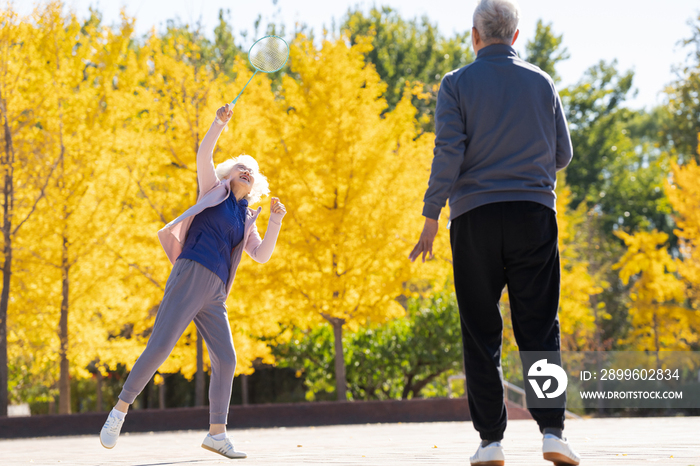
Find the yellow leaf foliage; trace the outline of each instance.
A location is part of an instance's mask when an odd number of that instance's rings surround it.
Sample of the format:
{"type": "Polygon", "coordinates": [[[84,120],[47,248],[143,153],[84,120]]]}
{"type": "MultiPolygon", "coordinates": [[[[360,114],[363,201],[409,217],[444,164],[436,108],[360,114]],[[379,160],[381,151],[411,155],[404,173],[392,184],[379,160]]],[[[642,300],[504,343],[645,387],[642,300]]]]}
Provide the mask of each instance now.
{"type": "MultiPolygon", "coordinates": [[[[240,89],[251,74],[246,63],[239,61],[233,66],[238,78],[230,84],[223,75],[215,76],[212,69],[199,60],[200,52],[195,45],[177,36],[160,39],[153,32],[139,55],[133,69],[143,85],[131,106],[138,109],[138,123],[133,129],[136,133],[124,155],[124,163],[137,192],[129,201],[122,235],[112,237],[110,245],[119,255],[124,272],[124,280],[132,291],[131,309],[122,322],[134,323],[132,330],[115,338],[115,345],[122,349],[109,360],[112,366],[120,362],[130,368],[144,347],[155,317],[171,267],[156,236],[157,231],[195,202],[197,194],[196,155],[200,143],[213,121],[217,107],[230,100],[236,88],[240,89]]],[[[251,275],[258,277],[263,266],[246,261],[241,267],[229,301],[229,317],[238,356],[237,373],[251,373],[253,361],[259,358],[266,362],[272,362],[268,347],[257,338],[277,331],[277,313],[257,314],[250,312],[250,296],[245,285],[251,275]]],[[[231,156],[264,148],[270,141],[264,137],[264,128],[271,127],[266,118],[265,108],[274,108],[274,96],[267,78],[259,75],[248,87],[237,108],[234,118],[221,137],[214,154],[215,164],[231,156]],[[247,132],[240,129],[244,124],[247,132]]],[[[196,327],[191,323],[161,369],[161,373],[180,372],[190,379],[196,372],[196,327]]],[[[205,369],[209,367],[208,353],[204,354],[205,369]]],[[[258,226],[264,233],[264,220],[258,220],[258,226]]]]}
{"type": "MultiPolygon", "coordinates": [[[[50,174],[45,198],[36,204],[36,211],[16,239],[15,273],[9,314],[14,339],[9,339],[11,355],[31,362],[27,369],[53,387],[58,371],[58,360],[62,352],[61,337],[66,338],[63,346],[75,377],[88,377],[87,366],[98,358],[108,336],[102,316],[109,313],[111,303],[106,293],[118,303],[123,291],[113,277],[109,266],[112,260],[101,245],[120,213],[119,203],[128,190],[117,157],[118,140],[123,137],[122,114],[118,111],[119,79],[133,29],[131,21],[125,18],[116,31],[100,27],[93,21],[81,25],[73,15],[63,16],[61,2],[53,2],[35,10],[30,21],[23,19],[25,55],[32,53],[42,69],[30,76],[32,83],[26,94],[39,100],[34,111],[34,138],[26,143],[42,150],[47,159],[40,171],[50,174]],[[60,336],[56,332],[62,310],[67,317],[68,334],[60,336]]],[[[31,173],[33,166],[18,167],[22,172],[31,173]]]]}
{"type": "MultiPolygon", "coordinates": [[[[12,230],[21,228],[3,239],[12,241],[13,273],[10,278],[12,293],[9,297],[7,321],[8,361],[18,365],[22,375],[31,377],[32,382],[49,386],[53,383],[53,378],[47,369],[53,365],[53,352],[45,350],[56,343],[55,323],[42,305],[44,287],[52,285],[46,277],[36,274],[36,269],[32,270],[25,263],[32,255],[25,249],[16,246],[24,237],[31,238],[34,234],[24,221],[30,216],[54,161],[42,148],[49,137],[37,127],[42,111],[42,104],[47,94],[46,87],[51,80],[51,74],[40,56],[40,45],[35,28],[9,8],[0,9],[0,54],[4,57],[0,61],[0,117],[3,127],[0,137],[2,145],[3,182],[8,183],[8,174],[12,175],[12,185],[2,186],[14,193],[7,210],[12,230]],[[14,163],[5,151],[11,147],[14,152],[14,163]]],[[[2,249],[3,261],[10,259],[2,249]]],[[[21,401],[11,397],[12,402],[21,401]]]]}
{"type": "Polygon", "coordinates": [[[266,117],[273,123],[269,133],[270,143],[260,161],[270,179],[272,192],[279,195],[288,208],[277,250],[265,271],[263,299],[255,299],[247,308],[258,307],[266,312],[276,308],[284,309],[284,320],[303,327],[315,325],[323,316],[342,319],[352,327],[367,321],[381,322],[404,314],[396,300],[412,276],[407,254],[422,225],[422,218],[417,215],[422,206],[423,183],[427,180],[432,153],[430,135],[420,135],[416,119],[416,110],[410,102],[410,88],[394,111],[384,113],[387,106],[381,95],[385,87],[373,67],[365,64],[363,54],[369,46],[369,39],[350,47],[346,40],[325,41],[318,49],[309,38],[298,36],[291,48],[291,76],[285,76],[275,108],[268,108],[266,117]]]}
{"type": "Polygon", "coordinates": [[[568,208],[571,198],[571,190],[567,187],[563,173],[560,173],[557,185],[557,218],[559,230],[559,242],[561,269],[560,322],[562,349],[573,351],[596,350],[595,334],[596,328],[596,314],[599,319],[609,318],[603,307],[593,309],[595,296],[604,290],[589,272],[590,264],[586,257],[589,239],[587,233],[585,203],[581,203],[578,209],[572,210],[568,208]]]}
{"type": "MultiPolygon", "coordinates": [[[[666,193],[676,214],[676,222],[677,228],[674,233],[679,237],[682,259],[678,263],[678,271],[680,275],[686,282],[686,292],[694,309],[700,313],[700,168],[692,158],[688,163],[682,166],[672,163],[672,181],[666,184],[666,193]]],[[[698,152],[700,155],[700,133],[699,136],[698,152]]]]}
{"type": "Polygon", "coordinates": [[[622,340],[621,344],[627,344],[638,350],[688,350],[692,344],[698,341],[698,332],[700,324],[697,314],[681,305],[685,299],[685,286],[677,275],[678,263],[670,255],[665,245],[668,239],[668,234],[654,230],[650,232],[639,232],[632,235],[620,231],[615,233],[626,243],[627,251],[614,267],[620,270],[620,277],[625,285],[635,278],[630,294],[632,304],[629,311],[633,328],[628,337],[622,340]]]}

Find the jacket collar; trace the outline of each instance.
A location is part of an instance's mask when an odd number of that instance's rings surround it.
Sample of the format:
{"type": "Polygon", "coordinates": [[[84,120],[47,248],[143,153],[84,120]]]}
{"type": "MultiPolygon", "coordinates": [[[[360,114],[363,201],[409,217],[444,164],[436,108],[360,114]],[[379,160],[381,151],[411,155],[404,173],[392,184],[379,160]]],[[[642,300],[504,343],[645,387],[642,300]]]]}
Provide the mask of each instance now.
{"type": "Polygon", "coordinates": [[[477,55],[477,59],[480,59],[493,56],[501,56],[516,57],[518,56],[514,48],[508,45],[504,44],[493,44],[488,46],[487,46],[480,50],[477,55]]]}

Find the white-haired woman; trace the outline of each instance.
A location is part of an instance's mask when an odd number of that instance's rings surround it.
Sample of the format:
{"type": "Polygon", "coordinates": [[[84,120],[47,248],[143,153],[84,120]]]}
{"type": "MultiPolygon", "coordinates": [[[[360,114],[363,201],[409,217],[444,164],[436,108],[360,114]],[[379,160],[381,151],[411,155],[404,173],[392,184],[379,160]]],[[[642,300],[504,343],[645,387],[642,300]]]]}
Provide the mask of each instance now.
{"type": "Polygon", "coordinates": [[[157,233],[168,257],[174,266],[167,282],[163,298],[146,348],[133,367],[124,385],[118,401],[101,431],[101,444],[107,448],[114,448],[128,408],[169,355],[177,341],[193,320],[206,342],[211,361],[210,406],[210,431],[201,446],[229,458],[245,458],[246,454],[235,450],[231,441],[226,435],[226,425],[236,361],[236,357],[225,304],[244,250],[257,262],[263,263],[271,258],[286,209],[276,197],[271,199],[271,213],[265,238],[261,239],[255,223],[261,209],[253,210],[247,207],[269,193],[268,183],[252,157],[243,155],[214,167],[213,150],[217,140],[232,115],[232,108],[227,104],[217,110],[216,118],[203,140],[197,153],[198,198],[195,204],[157,233]]]}

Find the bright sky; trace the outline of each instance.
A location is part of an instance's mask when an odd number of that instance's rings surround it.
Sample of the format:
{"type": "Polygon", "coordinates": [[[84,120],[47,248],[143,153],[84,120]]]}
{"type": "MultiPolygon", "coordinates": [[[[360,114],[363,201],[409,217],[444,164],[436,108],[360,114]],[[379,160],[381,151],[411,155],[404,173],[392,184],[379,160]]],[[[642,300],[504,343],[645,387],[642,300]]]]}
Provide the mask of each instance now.
{"type": "MultiPolygon", "coordinates": [[[[700,2],[696,0],[520,0],[521,13],[520,38],[514,47],[522,54],[526,41],[534,36],[537,19],[552,23],[555,34],[563,34],[564,46],[568,48],[571,58],[559,65],[559,72],[562,77],[561,87],[577,82],[587,68],[602,59],[608,61],[617,59],[621,70],[633,69],[638,96],[628,104],[633,108],[650,107],[662,102],[661,90],[673,79],[672,66],[683,61],[688,51],[678,45],[679,40],[690,37],[689,20],[697,18],[700,13],[700,2]]],[[[117,23],[120,8],[124,6],[128,14],[137,17],[136,27],[139,34],[145,33],[153,26],[159,29],[163,28],[167,19],[178,17],[185,22],[194,23],[201,18],[204,31],[210,36],[216,23],[219,9],[230,9],[235,34],[247,29],[252,37],[254,21],[260,13],[263,25],[274,18],[285,23],[291,32],[295,22],[306,23],[320,35],[323,26],[329,27],[334,18],[337,24],[350,7],[358,5],[366,11],[374,5],[387,5],[399,11],[404,18],[427,15],[445,35],[470,29],[476,0],[278,0],[276,6],[268,0],[65,0],[81,16],[85,16],[90,5],[97,7],[107,23],[117,23]]],[[[30,0],[15,0],[15,6],[21,14],[29,14],[34,3],[30,0]]],[[[47,0],[38,0],[39,5],[47,0]]]]}

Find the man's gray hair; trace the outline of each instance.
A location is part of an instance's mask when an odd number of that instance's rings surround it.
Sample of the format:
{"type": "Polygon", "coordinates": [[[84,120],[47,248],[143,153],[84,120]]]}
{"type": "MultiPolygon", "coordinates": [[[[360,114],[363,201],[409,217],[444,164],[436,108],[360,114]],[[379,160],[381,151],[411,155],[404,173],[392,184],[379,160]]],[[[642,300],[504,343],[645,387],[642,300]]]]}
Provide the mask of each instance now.
{"type": "Polygon", "coordinates": [[[488,45],[495,43],[504,43],[510,46],[518,25],[520,14],[518,6],[515,0],[480,0],[473,14],[473,23],[480,35],[482,41],[488,45]]]}

